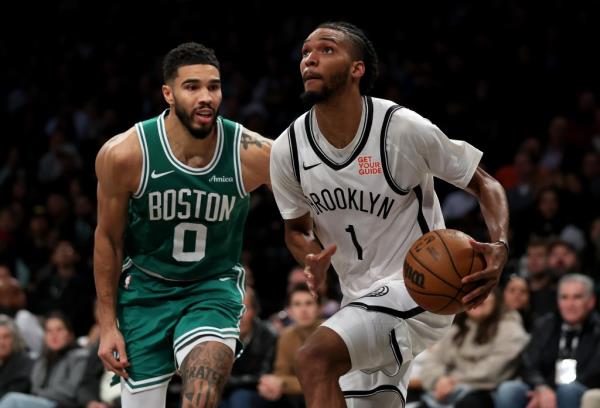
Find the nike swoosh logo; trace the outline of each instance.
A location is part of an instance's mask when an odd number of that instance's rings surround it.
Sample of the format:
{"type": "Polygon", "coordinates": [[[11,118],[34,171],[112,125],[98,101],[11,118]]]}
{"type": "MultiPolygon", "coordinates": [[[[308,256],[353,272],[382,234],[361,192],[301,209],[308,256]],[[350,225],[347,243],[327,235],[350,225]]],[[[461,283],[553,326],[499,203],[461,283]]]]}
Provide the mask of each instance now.
{"type": "Polygon", "coordinates": [[[306,166],[303,161],[303,168],[304,170],[308,170],[313,168],[321,164],[322,163],[317,163],[312,165],[306,166]]]}
{"type": "Polygon", "coordinates": [[[223,278],[219,278],[219,282],[220,281],[224,282],[223,281],[231,280],[231,278],[229,277],[225,277],[223,278]]]}
{"type": "Polygon", "coordinates": [[[154,179],[156,179],[164,176],[173,172],[175,171],[173,170],[161,173],[156,173],[156,172],[154,169],[151,174],[151,178],[154,179]]]}

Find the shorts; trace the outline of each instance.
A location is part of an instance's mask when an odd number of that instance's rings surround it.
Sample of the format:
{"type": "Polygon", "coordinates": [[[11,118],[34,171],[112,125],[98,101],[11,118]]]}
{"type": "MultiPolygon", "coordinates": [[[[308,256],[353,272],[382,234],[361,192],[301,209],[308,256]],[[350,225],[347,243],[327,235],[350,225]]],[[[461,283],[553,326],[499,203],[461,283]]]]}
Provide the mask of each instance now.
{"type": "Polygon", "coordinates": [[[242,345],[239,339],[239,322],[244,309],[243,303],[244,289],[244,272],[242,268],[234,268],[217,279],[189,282],[180,282],[164,280],[151,276],[132,265],[121,274],[118,290],[117,314],[119,328],[125,339],[127,354],[130,364],[127,370],[129,377],[124,383],[133,393],[158,387],[167,383],[192,347],[207,340],[220,341],[226,344],[232,341],[237,343],[236,356],[241,352],[242,345]]]}
{"type": "Polygon", "coordinates": [[[408,293],[402,281],[392,281],[367,295],[351,301],[322,325],[335,331],[344,341],[348,349],[352,365],[351,370],[340,378],[340,385],[346,399],[349,408],[367,407],[399,407],[405,405],[410,363],[416,355],[439,340],[448,330],[453,320],[453,315],[438,315],[425,311],[414,302],[408,293]]]}

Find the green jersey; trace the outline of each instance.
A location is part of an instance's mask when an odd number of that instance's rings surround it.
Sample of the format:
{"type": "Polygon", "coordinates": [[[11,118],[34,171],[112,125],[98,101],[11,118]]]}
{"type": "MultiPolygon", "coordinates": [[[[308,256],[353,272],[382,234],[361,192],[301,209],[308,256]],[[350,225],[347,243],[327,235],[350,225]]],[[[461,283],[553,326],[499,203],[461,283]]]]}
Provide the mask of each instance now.
{"type": "Polygon", "coordinates": [[[164,121],[167,111],[157,117],[135,125],[143,153],[143,167],[139,188],[132,196],[129,203],[128,224],[126,230],[124,268],[132,263],[145,273],[169,280],[185,281],[210,279],[222,276],[239,266],[244,226],[249,207],[249,196],[244,189],[241,173],[240,144],[242,126],[219,116],[215,125],[218,131],[215,153],[209,164],[202,168],[191,167],[178,160],[172,152],[167,138],[164,121]]]}

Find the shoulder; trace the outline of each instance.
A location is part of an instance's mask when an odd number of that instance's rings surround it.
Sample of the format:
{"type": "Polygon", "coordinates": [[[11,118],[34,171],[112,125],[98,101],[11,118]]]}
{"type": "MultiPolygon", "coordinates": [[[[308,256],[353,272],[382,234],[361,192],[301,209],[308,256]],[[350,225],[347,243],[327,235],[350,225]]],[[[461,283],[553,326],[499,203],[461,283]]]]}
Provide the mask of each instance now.
{"type": "Polygon", "coordinates": [[[500,331],[504,331],[506,333],[510,333],[514,335],[519,334],[526,334],[520,314],[516,311],[512,310],[507,310],[509,311],[504,312],[499,323],[500,331]]]}
{"type": "Polygon", "coordinates": [[[556,312],[549,312],[536,319],[532,332],[536,335],[546,337],[552,332],[554,328],[560,326],[560,321],[556,312]]]}
{"type": "Polygon", "coordinates": [[[289,341],[290,339],[298,337],[298,327],[295,325],[297,324],[293,324],[289,326],[284,328],[281,332],[280,337],[279,335],[280,341],[289,341]]]}
{"type": "Polygon", "coordinates": [[[411,109],[405,108],[400,108],[402,109],[395,110],[391,118],[390,125],[390,129],[396,132],[400,132],[407,135],[419,135],[437,128],[432,122],[411,109]]]}
{"type": "Polygon", "coordinates": [[[241,136],[240,141],[242,150],[262,152],[268,155],[270,152],[273,141],[263,136],[258,133],[241,126],[241,136]]]}
{"type": "Polygon", "coordinates": [[[67,353],[65,357],[65,361],[70,364],[78,364],[82,362],[87,362],[87,359],[89,355],[89,351],[85,348],[78,347],[71,350],[67,353]]]}
{"type": "Polygon", "coordinates": [[[131,128],[125,132],[115,136],[110,139],[102,146],[97,155],[96,160],[96,172],[99,180],[108,179],[114,181],[121,181],[128,183],[129,179],[136,181],[130,187],[137,187],[137,181],[141,170],[143,157],[136,129],[131,128]]]}
{"type": "Polygon", "coordinates": [[[96,163],[102,164],[107,163],[123,167],[127,165],[130,161],[138,156],[141,160],[141,148],[138,141],[138,137],[136,129],[133,127],[126,131],[117,135],[106,141],[97,154],[96,163]]]}

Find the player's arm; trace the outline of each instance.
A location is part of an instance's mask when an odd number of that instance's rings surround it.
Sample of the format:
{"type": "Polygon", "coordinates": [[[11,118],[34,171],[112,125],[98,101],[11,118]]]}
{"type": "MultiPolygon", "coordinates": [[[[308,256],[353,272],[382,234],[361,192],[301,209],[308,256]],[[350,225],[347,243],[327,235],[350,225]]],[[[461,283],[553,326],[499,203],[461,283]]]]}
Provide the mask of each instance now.
{"type": "Polygon", "coordinates": [[[273,144],[270,167],[273,192],[279,209],[284,220],[285,236],[286,245],[298,263],[305,267],[305,274],[307,278],[307,283],[313,296],[316,296],[317,290],[325,281],[326,273],[330,265],[331,258],[336,249],[334,244],[323,250],[313,234],[313,222],[300,183],[294,174],[287,132],[284,132],[273,144]]]}
{"type": "Polygon", "coordinates": [[[313,297],[317,297],[318,290],[323,284],[326,278],[327,272],[331,263],[331,258],[336,250],[336,245],[331,245],[323,250],[315,238],[312,229],[312,219],[309,213],[295,219],[289,219],[284,221],[285,235],[285,241],[288,248],[298,263],[305,267],[304,272],[307,279],[307,284],[313,297]]]}
{"type": "Polygon", "coordinates": [[[141,153],[134,134],[131,130],[108,141],[101,149],[96,158],[98,217],[95,233],[94,256],[94,276],[97,296],[98,318],[101,334],[100,348],[98,354],[107,369],[123,376],[127,376],[125,368],[128,364],[123,339],[116,325],[116,294],[123,256],[123,239],[127,216],[128,201],[131,194],[136,189],[134,180],[139,180],[141,169],[141,153]],[[119,353],[119,360],[115,359],[114,352],[119,353]]]}
{"type": "Polygon", "coordinates": [[[252,191],[264,184],[271,190],[269,163],[270,159],[271,148],[273,141],[264,137],[257,133],[244,128],[243,127],[240,142],[240,154],[242,163],[244,188],[248,192],[252,191]]]}
{"type": "Polygon", "coordinates": [[[464,188],[478,199],[482,214],[488,229],[491,240],[491,244],[485,244],[474,242],[472,244],[475,250],[483,254],[487,264],[484,270],[469,275],[463,279],[463,283],[474,282],[479,282],[478,287],[466,295],[462,302],[472,307],[481,304],[497,283],[508,258],[508,248],[504,243],[508,242],[507,238],[509,218],[509,211],[505,191],[499,182],[478,166],[469,184],[464,188]]]}

